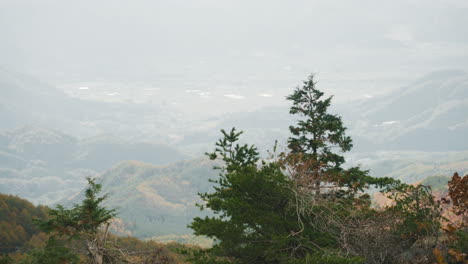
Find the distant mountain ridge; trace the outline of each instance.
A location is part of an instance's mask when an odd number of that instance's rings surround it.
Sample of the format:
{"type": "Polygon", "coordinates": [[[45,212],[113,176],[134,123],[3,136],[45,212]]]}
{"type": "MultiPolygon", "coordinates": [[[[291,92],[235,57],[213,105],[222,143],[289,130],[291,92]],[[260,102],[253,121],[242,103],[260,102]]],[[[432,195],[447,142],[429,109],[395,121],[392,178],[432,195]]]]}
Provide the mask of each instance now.
{"type": "Polygon", "coordinates": [[[465,137],[468,133],[468,74],[464,71],[437,71],[428,75],[407,86],[393,92],[389,95],[366,102],[360,105],[355,105],[347,109],[347,116],[352,119],[357,119],[356,123],[350,126],[350,133],[356,135],[356,146],[363,147],[358,145],[360,140],[374,143],[374,147],[392,150],[451,151],[468,150],[468,142],[465,137]],[[350,117],[350,113],[355,116],[350,117]]]}
{"type": "Polygon", "coordinates": [[[0,116],[3,122],[0,125],[0,129],[11,129],[28,124],[49,124],[54,120],[59,121],[67,119],[66,115],[69,108],[76,104],[76,102],[64,95],[61,91],[42,82],[28,75],[15,72],[4,68],[0,68],[0,88],[2,95],[0,98],[0,107],[3,111],[0,112],[0,116]]]}
{"type": "Polygon", "coordinates": [[[365,111],[363,115],[376,122],[390,120],[395,120],[406,119],[409,117],[417,115],[439,105],[443,105],[448,102],[456,102],[468,100],[468,73],[458,70],[447,70],[445,71],[440,71],[429,74],[404,87],[394,91],[390,94],[364,104],[360,109],[365,111]]]}
{"type": "Polygon", "coordinates": [[[14,194],[30,199],[31,201],[49,204],[57,201],[76,191],[80,190],[86,176],[94,176],[117,163],[127,160],[139,160],[154,164],[167,164],[187,159],[186,155],[167,145],[142,142],[131,142],[114,137],[105,136],[81,140],[57,131],[33,126],[26,126],[16,130],[0,133],[0,192],[14,194]]]}

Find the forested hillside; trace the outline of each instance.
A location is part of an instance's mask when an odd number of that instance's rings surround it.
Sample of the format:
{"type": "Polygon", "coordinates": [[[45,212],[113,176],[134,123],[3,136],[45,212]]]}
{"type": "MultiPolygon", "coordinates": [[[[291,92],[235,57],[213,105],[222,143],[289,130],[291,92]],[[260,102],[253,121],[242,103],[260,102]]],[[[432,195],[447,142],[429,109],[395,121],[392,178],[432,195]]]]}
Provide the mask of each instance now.
{"type": "Polygon", "coordinates": [[[40,230],[33,221],[33,219],[40,219],[44,220],[46,217],[48,212],[48,208],[44,206],[35,206],[29,202],[16,196],[0,194],[0,253],[7,253],[16,251],[23,248],[28,241],[34,236],[39,234],[40,230]]]}
{"type": "MultiPolygon", "coordinates": [[[[0,194],[0,263],[5,264],[22,263],[26,264],[49,263],[63,263],[63,261],[70,261],[74,263],[81,260],[84,261],[86,257],[83,253],[83,243],[82,238],[75,240],[66,240],[57,238],[59,242],[49,239],[54,235],[46,234],[40,227],[37,221],[44,221],[49,218],[50,208],[43,206],[36,206],[20,197],[0,194]],[[76,254],[64,247],[64,245],[73,249],[78,254],[76,254]]],[[[175,263],[179,264],[186,263],[186,257],[176,252],[190,249],[175,243],[165,245],[151,241],[144,241],[128,236],[117,237],[111,234],[109,240],[114,245],[118,246],[122,250],[126,252],[127,260],[131,263],[155,263],[164,264],[175,263]]]]}

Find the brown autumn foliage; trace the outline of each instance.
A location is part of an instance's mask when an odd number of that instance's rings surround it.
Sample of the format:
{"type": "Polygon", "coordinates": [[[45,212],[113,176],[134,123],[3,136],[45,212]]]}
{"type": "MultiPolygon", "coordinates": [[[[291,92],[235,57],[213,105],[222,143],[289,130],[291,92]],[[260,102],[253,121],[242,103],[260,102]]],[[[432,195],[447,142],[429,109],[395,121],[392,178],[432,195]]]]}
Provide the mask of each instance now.
{"type": "Polygon", "coordinates": [[[366,193],[359,191],[362,184],[348,186],[343,184],[343,174],[324,170],[325,165],[306,157],[300,153],[290,153],[281,155],[279,161],[284,171],[291,179],[296,198],[292,206],[297,210],[298,220],[303,227],[311,224],[332,235],[338,242],[341,248],[347,255],[364,257],[366,263],[426,263],[434,259],[431,255],[432,246],[435,242],[438,231],[437,225],[439,216],[433,197],[429,192],[425,192],[424,186],[415,186],[396,193],[392,200],[383,194],[386,200],[391,201],[381,208],[371,208],[370,198],[366,193]],[[423,208],[427,209],[427,214],[420,214],[421,221],[415,220],[417,229],[411,232],[407,231],[401,232],[402,227],[408,224],[404,221],[408,217],[416,217],[417,211],[423,208]],[[395,201],[413,201],[408,203],[404,209],[395,209],[395,201]],[[334,202],[345,203],[337,213],[334,202]],[[346,196],[346,193],[355,194],[354,196],[346,196]],[[418,206],[414,203],[418,200],[418,206]]]}
{"type": "Polygon", "coordinates": [[[16,196],[10,195],[0,194],[0,253],[6,253],[15,251],[29,240],[35,235],[39,234],[39,230],[33,222],[34,218],[44,219],[47,214],[47,210],[45,206],[35,206],[29,202],[16,196]]]}
{"type": "Polygon", "coordinates": [[[453,208],[453,212],[457,215],[463,217],[462,225],[466,225],[466,219],[468,215],[468,175],[463,176],[465,177],[461,177],[456,172],[448,183],[449,189],[449,196],[452,203],[453,208]]]}
{"type": "Polygon", "coordinates": [[[461,177],[458,173],[454,173],[451,179],[448,183],[448,194],[444,197],[441,198],[441,203],[445,206],[444,210],[447,216],[445,219],[444,228],[445,237],[442,242],[433,252],[437,259],[438,264],[457,263],[468,264],[468,175],[461,177]]]}

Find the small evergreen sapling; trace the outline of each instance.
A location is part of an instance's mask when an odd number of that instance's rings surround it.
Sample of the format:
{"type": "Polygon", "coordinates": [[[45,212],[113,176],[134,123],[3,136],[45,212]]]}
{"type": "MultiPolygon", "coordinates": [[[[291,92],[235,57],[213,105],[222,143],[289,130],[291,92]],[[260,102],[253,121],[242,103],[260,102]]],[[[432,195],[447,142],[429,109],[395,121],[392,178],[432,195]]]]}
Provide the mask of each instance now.
{"type": "Polygon", "coordinates": [[[110,220],[116,216],[116,209],[108,209],[101,205],[108,196],[106,195],[99,197],[98,194],[102,188],[101,184],[96,183],[95,179],[87,178],[88,182],[88,187],[85,191],[85,198],[80,205],[75,205],[70,209],[66,209],[59,204],[55,209],[50,209],[49,213],[50,219],[38,222],[40,227],[45,232],[54,234],[51,239],[55,236],[64,237],[70,239],[84,239],[86,242],[86,249],[89,257],[93,263],[98,264],[105,263],[106,251],[105,247],[107,239],[110,220]]]}

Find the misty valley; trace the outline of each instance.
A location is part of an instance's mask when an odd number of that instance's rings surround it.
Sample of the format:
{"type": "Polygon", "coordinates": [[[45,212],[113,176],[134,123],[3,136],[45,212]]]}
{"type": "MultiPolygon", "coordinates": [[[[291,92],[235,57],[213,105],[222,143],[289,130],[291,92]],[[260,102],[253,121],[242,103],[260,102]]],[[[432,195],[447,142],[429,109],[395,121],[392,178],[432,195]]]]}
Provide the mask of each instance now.
{"type": "Polygon", "coordinates": [[[270,0],[124,1],[0,0],[0,264],[363,264],[468,264],[468,26],[468,1],[462,0],[325,1],[321,0],[274,1],[270,0]]]}
{"type": "MultiPolygon", "coordinates": [[[[184,120],[177,117],[177,110],[141,103],[108,102],[101,104],[89,100],[67,96],[64,92],[29,77],[4,70],[2,74],[2,132],[0,136],[0,192],[19,196],[37,204],[52,206],[59,204],[70,207],[83,200],[87,177],[97,178],[107,196],[105,207],[114,208],[119,212],[110,228],[115,235],[131,236],[162,242],[174,241],[187,244],[212,245],[210,238],[196,238],[188,226],[194,217],[208,216],[213,213],[200,211],[195,204],[202,202],[198,194],[210,192],[215,184],[211,181],[220,177],[213,167],[220,164],[204,157],[203,152],[211,148],[220,130],[229,126],[241,128],[245,131],[245,142],[256,142],[263,159],[267,158],[277,140],[277,151],[286,149],[288,128],[296,120],[289,115],[287,107],[271,107],[196,120],[184,120]],[[196,129],[192,128],[194,121],[198,124],[196,129]]],[[[439,186],[448,181],[453,172],[466,173],[468,166],[467,142],[468,124],[463,110],[468,106],[468,74],[460,71],[433,72],[398,91],[370,100],[358,100],[351,103],[333,105],[332,110],[342,116],[354,141],[355,150],[345,156],[350,166],[361,166],[376,177],[389,177],[410,184],[426,182],[439,186]]]]}

